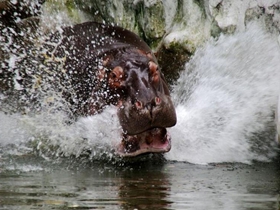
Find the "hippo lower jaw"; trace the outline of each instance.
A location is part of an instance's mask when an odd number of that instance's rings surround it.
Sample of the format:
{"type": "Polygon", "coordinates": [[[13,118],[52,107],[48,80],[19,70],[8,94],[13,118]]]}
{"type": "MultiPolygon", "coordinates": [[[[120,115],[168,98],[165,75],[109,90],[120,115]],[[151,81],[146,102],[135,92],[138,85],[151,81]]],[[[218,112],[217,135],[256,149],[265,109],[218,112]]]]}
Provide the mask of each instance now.
{"type": "Polygon", "coordinates": [[[139,134],[133,135],[129,135],[123,134],[123,139],[121,143],[117,146],[116,152],[119,156],[124,157],[131,157],[146,153],[164,153],[170,151],[171,147],[171,140],[170,136],[165,128],[153,128],[139,134]]]}

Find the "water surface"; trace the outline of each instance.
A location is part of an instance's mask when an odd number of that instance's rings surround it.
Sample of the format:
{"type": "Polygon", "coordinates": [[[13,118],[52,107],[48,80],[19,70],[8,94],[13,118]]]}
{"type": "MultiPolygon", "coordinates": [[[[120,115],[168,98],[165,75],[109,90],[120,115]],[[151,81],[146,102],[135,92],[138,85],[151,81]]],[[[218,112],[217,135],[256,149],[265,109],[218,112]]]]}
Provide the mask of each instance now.
{"type": "Polygon", "coordinates": [[[249,165],[230,163],[203,165],[196,165],[180,162],[165,161],[156,157],[133,163],[127,163],[121,162],[114,164],[79,161],[75,160],[60,160],[55,163],[46,162],[37,157],[17,157],[21,160],[14,160],[14,165],[2,170],[0,174],[0,197],[1,209],[231,209],[235,210],[240,209],[280,209],[278,204],[280,185],[278,160],[268,163],[256,163],[249,165]]]}

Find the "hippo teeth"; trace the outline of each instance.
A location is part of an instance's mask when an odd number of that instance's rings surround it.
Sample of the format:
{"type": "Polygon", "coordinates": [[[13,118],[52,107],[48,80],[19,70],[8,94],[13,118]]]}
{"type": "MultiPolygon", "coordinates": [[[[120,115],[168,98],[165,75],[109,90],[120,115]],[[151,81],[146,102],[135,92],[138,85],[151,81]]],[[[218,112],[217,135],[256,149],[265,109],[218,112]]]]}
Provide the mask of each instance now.
{"type": "Polygon", "coordinates": [[[135,135],[131,135],[123,134],[123,138],[121,143],[118,145],[117,149],[117,153],[122,156],[125,157],[130,157],[145,153],[161,153],[168,152],[171,148],[170,137],[166,129],[164,128],[152,128],[142,133],[135,135]]]}

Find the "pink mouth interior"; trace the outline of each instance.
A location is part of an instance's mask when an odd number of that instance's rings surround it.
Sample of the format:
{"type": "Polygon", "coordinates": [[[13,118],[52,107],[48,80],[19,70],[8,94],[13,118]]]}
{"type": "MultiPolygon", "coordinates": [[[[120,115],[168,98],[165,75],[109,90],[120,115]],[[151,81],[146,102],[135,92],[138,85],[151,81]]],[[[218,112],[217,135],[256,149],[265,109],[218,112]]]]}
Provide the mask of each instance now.
{"type": "Polygon", "coordinates": [[[117,146],[117,152],[120,156],[125,157],[136,156],[140,154],[147,153],[161,153],[168,152],[171,148],[171,142],[170,144],[171,139],[165,128],[154,128],[139,134],[130,136],[125,134],[124,133],[122,142],[117,146]]]}

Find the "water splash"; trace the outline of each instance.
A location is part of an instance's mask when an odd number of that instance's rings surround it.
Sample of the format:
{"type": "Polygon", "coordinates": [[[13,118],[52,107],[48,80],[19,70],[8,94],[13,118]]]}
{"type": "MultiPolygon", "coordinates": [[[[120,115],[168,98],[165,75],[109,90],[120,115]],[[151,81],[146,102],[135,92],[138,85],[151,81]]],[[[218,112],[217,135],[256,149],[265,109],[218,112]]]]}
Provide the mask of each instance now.
{"type": "MultiPolygon", "coordinates": [[[[273,112],[275,108],[279,92],[280,68],[280,52],[276,37],[270,34],[257,25],[251,25],[244,31],[228,36],[222,36],[217,40],[211,40],[202,48],[197,51],[190,62],[186,66],[172,92],[178,116],[178,122],[176,126],[170,129],[173,141],[171,150],[166,156],[167,160],[184,161],[193,163],[204,164],[212,162],[238,162],[249,163],[253,160],[267,161],[273,157],[276,151],[273,119],[273,112]]],[[[98,160],[105,155],[108,160],[114,156],[113,149],[116,144],[120,142],[120,126],[117,120],[115,108],[109,107],[101,114],[86,118],[81,118],[74,122],[70,123],[67,114],[63,111],[54,111],[53,108],[62,108],[61,100],[53,100],[49,103],[49,98],[58,94],[49,92],[42,100],[42,104],[46,105],[40,114],[26,115],[15,114],[9,115],[0,112],[0,155],[22,155],[35,152],[46,159],[57,157],[80,157],[86,152],[88,158],[98,160]]]]}
{"type": "MultiPolygon", "coordinates": [[[[9,145],[15,145],[9,148],[18,148],[15,150],[19,151],[25,148],[22,153],[14,154],[17,155],[23,155],[23,154],[31,151],[36,152],[42,157],[46,159],[58,157],[69,157],[71,156],[78,157],[86,153],[89,159],[98,159],[102,156],[111,157],[113,156],[113,150],[117,143],[119,143],[121,139],[121,129],[116,114],[116,107],[107,107],[101,114],[88,117],[79,118],[75,123],[67,123],[67,115],[62,112],[58,112],[54,115],[47,112],[30,116],[31,115],[26,115],[22,116],[18,114],[8,115],[0,114],[1,122],[6,122],[6,125],[0,127],[1,141],[1,147],[6,147],[7,149],[9,145]]],[[[11,154],[12,149],[5,151],[5,155],[11,154]]]]}
{"type": "Polygon", "coordinates": [[[267,161],[275,155],[274,128],[273,117],[280,86],[280,50],[275,36],[269,34],[256,24],[252,24],[244,31],[228,36],[221,36],[217,41],[213,40],[208,42],[205,46],[196,52],[192,59],[185,67],[185,71],[181,73],[180,77],[173,91],[173,97],[177,107],[178,121],[177,126],[170,130],[173,137],[173,147],[171,152],[165,156],[170,160],[185,161],[194,163],[227,162],[244,162],[248,163],[253,160],[267,161]]]}

